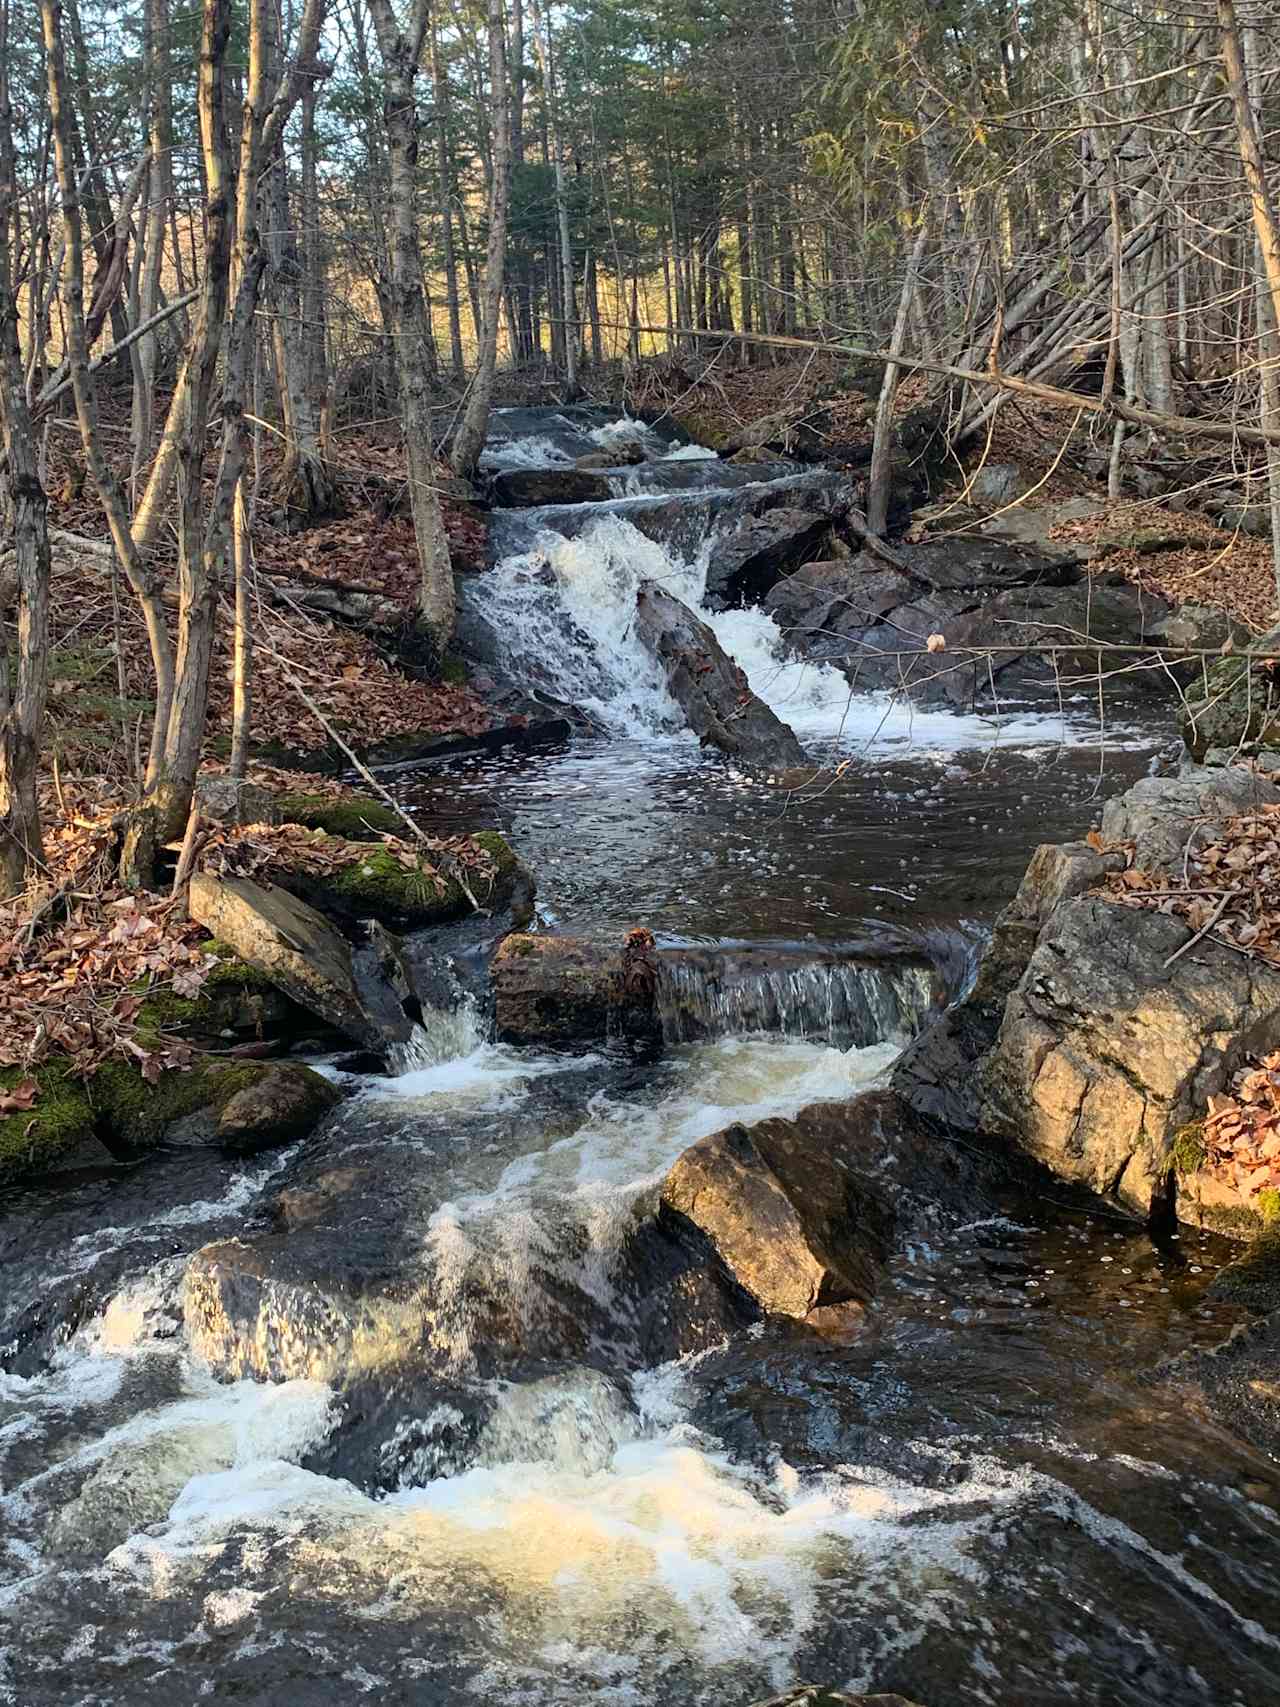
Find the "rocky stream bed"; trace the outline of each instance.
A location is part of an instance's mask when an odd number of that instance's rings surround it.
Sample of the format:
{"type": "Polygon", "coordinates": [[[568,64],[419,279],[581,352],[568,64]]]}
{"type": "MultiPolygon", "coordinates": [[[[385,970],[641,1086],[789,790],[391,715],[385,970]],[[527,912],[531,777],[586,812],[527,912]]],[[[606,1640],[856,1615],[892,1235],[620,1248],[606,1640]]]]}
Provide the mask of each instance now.
{"type": "MultiPolygon", "coordinates": [[[[253,1100],[164,1124],[162,1142],[132,1162],[79,1151],[64,1174],[12,1182],[0,1209],[0,1700],[24,1707],[513,1702],[728,1707],[889,1691],[913,1704],[1259,1707],[1280,1695],[1280,1294],[1264,1241],[1246,1258],[1237,1237],[1254,1210],[1174,1163],[1175,1139],[1247,1051],[1276,1044],[1280,975],[1162,914],[1112,906],[1095,891],[1127,860],[1157,875],[1231,813],[1280,801],[1254,771],[1165,761],[1172,711],[1146,688],[1098,725],[1027,650],[981,681],[971,669],[902,693],[902,640],[980,619],[1071,627],[1094,595],[1078,567],[983,545],[915,554],[905,570],[859,562],[846,524],[856,495],[821,472],[722,463],[669,434],[583,410],[496,416],[494,567],[467,583],[463,627],[477,667],[534,691],[576,731],[555,745],[397,768],[383,778],[426,830],[490,833],[481,911],[375,888],[376,859],[359,883],[205,874],[192,904],[275,993],[250,1016],[313,1099],[285,1132],[253,1100]]],[[[1116,586],[1097,605],[1111,633],[1151,633],[1169,617],[1116,586]]]]}

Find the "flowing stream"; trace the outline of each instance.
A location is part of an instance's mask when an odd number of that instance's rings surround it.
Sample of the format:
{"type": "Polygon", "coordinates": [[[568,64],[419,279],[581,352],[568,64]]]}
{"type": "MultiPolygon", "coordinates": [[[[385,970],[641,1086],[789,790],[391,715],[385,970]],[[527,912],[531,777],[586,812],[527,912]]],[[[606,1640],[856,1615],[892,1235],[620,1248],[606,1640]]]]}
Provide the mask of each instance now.
{"type": "Polygon", "coordinates": [[[593,411],[498,411],[488,466],[540,469],[637,440],[650,460],[618,470],[618,497],[597,506],[497,514],[500,562],[468,587],[467,612],[504,666],[589,709],[597,732],[540,752],[466,758],[394,778],[400,794],[431,828],[501,826],[538,876],[541,927],[593,932],[647,924],[672,956],[661,993],[668,1049],[650,1066],[597,1050],[547,1054],[494,1043],[475,992],[434,1015],[398,1077],[343,1077],[352,1095],[307,1143],[238,1164],[206,1150],[158,1155],[126,1173],[23,1191],[0,1210],[0,1702],[29,1707],[505,1702],[568,1707],[590,1697],[631,1707],[744,1707],[800,1679],[902,1692],[926,1707],[1271,1703],[1280,1697],[1280,1483],[1275,1464],[1186,1403],[1166,1361],[1223,1339],[1240,1314],[1203,1296],[1228,1248],[1191,1232],[1160,1242],[1045,1189],[921,1226],[857,1338],[741,1320],[715,1300],[655,1219],[658,1182],[685,1146],[723,1126],[845,1099],[880,1082],[899,1048],[966,979],[984,932],[1038,842],[1084,833],[1099,797],[1140,775],[1161,731],[1100,745],[1087,720],[1016,707],[997,720],[949,717],[850,693],[838,672],[790,662],[761,611],[705,612],[754,685],[816,753],[850,761],[783,789],[699,753],[628,627],[636,582],[648,574],[700,605],[721,496],[744,471],[593,411]],[[262,1250],[286,1248],[237,1369],[216,1361],[218,1323],[194,1310],[193,1253],[217,1240],[262,1250]],[[677,513],[643,532],[630,517],[657,492],[677,513]]]}

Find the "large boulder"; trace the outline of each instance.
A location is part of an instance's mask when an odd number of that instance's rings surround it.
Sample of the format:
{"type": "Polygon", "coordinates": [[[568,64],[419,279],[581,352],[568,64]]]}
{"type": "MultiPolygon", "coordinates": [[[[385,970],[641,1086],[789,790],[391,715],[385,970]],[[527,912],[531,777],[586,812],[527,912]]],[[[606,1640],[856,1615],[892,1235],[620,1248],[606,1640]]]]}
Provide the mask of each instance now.
{"type": "Polygon", "coordinates": [[[1101,841],[1038,849],[1014,902],[1000,915],[971,992],[907,1050],[895,1066],[891,1083],[914,1107],[957,1128],[1002,1136],[1066,1178],[1106,1196],[1135,1215],[1150,1216],[1175,1196],[1179,1215],[1228,1225],[1239,1220],[1244,1203],[1226,1200],[1216,1182],[1180,1176],[1176,1139],[1248,1054],[1271,1048],[1280,1029],[1280,971],[1207,937],[1192,944],[1192,929],[1178,917],[1118,903],[1097,887],[1129,858],[1155,884],[1178,878],[1197,837],[1211,840],[1239,813],[1280,803],[1280,790],[1248,770],[1216,769],[1144,779],[1104,809],[1101,841]]]}
{"type": "Polygon", "coordinates": [[[745,767],[757,770],[784,770],[804,765],[805,751],[792,730],[751,690],[743,671],[721,646],[711,628],[684,604],[652,581],[642,582],[637,595],[636,634],[662,664],[672,696],[682,706],[690,726],[704,744],[714,746],[745,767]]]}
{"type": "Polygon", "coordinates": [[[1085,895],[1057,907],[1008,1003],[993,1047],[981,1069],[981,1112],[987,1129],[1009,1136],[1063,1177],[1077,1181],[1145,1217],[1169,1194],[1174,1137],[1220,1091],[1245,1054],[1269,1047],[1280,1029],[1280,970],[1246,958],[1208,939],[1180,958],[1172,975],[1171,958],[1186,946],[1192,933],[1183,921],[1149,910],[1118,906],[1099,895],[1085,895]]]}
{"type": "Polygon", "coordinates": [[[289,997],[363,1047],[380,1050],[389,1043],[400,1042],[408,1032],[398,1027],[392,1037],[371,1017],[358,989],[350,946],[317,911],[284,889],[240,877],[200,873],[191,878],[189,902],[191,917],[232,948],[239,957],[261,971],[289,997]]]}
{"type": "Polygon", "coordinates": [[[767,1312],[799,1318],[824,1328],[842,1307],[865,1304],[875,1295],[886,1260],[903,1231],[925,1227],[935,1230],[988,1211],[992,1205],[980,1163],[944,1140],[893,1091],[869,1092],[847,1104],[816,1104],[791,1119],[771,1118],[748,1127],[735,1124],[692,1145],[673,1165],[660,1188],[663,1211],[700,1229],[736,1281],[767,1312]]]}
{"type": "Polygon", "coordinates": [[[901,545],[894,566],[864,553],[845,563],[808,564],[770,590],[765,603],[786,631],[793,651],[841,664],[854,686],[863,691],[896,689],[909,680],[911,696],[924,703],[964,708],[1010,697],[1057,699],[1057,675],[1096,669],[1097,651],[1089,644],[1154,645],[1169,608],[1116,575],[1085,580],[1077,560],[1016,543],[975,536],[901,545]],[[1081,644],[1052,657],[1042,650],[1077,637],[1081,644]],[[929,651],[929,637],[942,634],[944,649],[929,651]]]}
{"type": "Polygon", "coordinates": [[[781,577],[822,553],[832,539],[832,524],[838,517],[838,509],[816,512],[784,505],[757,516],[746,516],[734,529],[715,539],[706,582],[708,596],[727,605],[757,603],[781,577]]]}

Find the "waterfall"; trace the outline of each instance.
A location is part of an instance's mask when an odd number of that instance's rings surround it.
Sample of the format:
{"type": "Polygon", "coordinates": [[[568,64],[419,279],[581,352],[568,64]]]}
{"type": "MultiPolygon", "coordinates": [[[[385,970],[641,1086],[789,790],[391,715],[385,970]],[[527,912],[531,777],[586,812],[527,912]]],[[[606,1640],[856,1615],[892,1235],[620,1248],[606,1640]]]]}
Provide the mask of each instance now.
{"type": "Polygon", "coordinates": [[[922,964],[885,964],[829,961],[743,972],[722,964],[664,957],[659,969],[658,1000],[666,1040],[675,1043],[701,1038],[766,1032],[840,1048],[863,1047],[882,1042],[904,1041],[918,1033],[940,1000],[940,980],[933,968],[922,964]]]}
{"type": "Polygon", "coordinates": [[[415,1022],[407,1039],[391,1046],[387,1052],[388,1071],[393,1077],[416,1072],[471,1054],[483,1041],[483,1028],[478,1004],[470,993],[461,995],[455,1006],[438,1008],[423,1008],[421,1021],[415,1022]]]}

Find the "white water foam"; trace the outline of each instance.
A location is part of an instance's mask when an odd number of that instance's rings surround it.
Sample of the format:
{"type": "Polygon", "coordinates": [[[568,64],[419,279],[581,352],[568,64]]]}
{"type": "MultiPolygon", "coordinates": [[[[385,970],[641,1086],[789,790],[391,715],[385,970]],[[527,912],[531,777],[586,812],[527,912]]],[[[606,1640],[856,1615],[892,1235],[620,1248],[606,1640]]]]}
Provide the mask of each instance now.
{"type": "Polygon", "coordinates": [[[717,460],[717,453],[709,448],[692,443],[675,446],[667,451],[661,460],[668,461],[699,460],[717,460]]]}
{"type": "Polygon", "coordinates": [[[530,550],[508,557],[483,580],[483,610],[515,673],[540,673],[561,697],[580,705],[609,730],[633,738],[692,738],[668,691],[664,672],[633,632],[636,595],[642,580],[653,580],[694,609],[745,671],[752,689],[807,742],[849,753],[886,749],[936,753],[1007,744],[1023,747],[1096,740],[1085,705],[1078,720],[1052,713],[964,714],[916,708],[905,695],[856,693],[837,667],[789,658],[778,626],[763,608],[715,611],[704,606],[706,576],[713,544],[709,538],[693,558],[682,558],[640,532],[626,517],[626,499],[600,514],[574,539],[545,528],[530,550]]]}
{"type": "Polygon", "coordinates": [[[480,471],[493,473],[526,469],[536,469],[569,465],[573,460],[572,456],[548,436],[529,436],[491,445],[482,452],[479,461],[480,471]]]}

